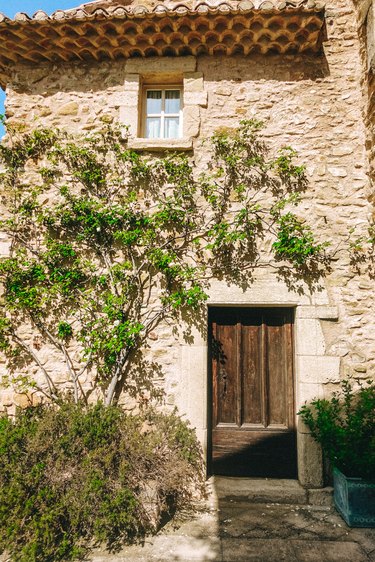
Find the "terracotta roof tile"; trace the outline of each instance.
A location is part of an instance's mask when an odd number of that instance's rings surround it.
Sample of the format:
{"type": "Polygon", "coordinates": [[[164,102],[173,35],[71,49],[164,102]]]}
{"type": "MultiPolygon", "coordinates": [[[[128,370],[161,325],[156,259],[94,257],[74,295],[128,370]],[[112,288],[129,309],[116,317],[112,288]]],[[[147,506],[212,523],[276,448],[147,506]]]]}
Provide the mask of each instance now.
{"type": "Polygon", "coordinates": [[[19,12],[13,20],[0,13],[0,83],[4,84],[8,70],[13,64],[85,60],[115,59],[136,56],[175,56],[207,54],[211,55],[220,54],[285,53],[320,52],[325,35],[324,4],[311,0],[266,0],[212,1],[188,0],[184,3],[168,0],[162,3],[151,0],[116,0],[112,1],[98,0],[67,10],[57,10],[51,16],[40,10],[32,16],[19,12]]]}
{"type": "MultiPolygon", "coordinates": [[[[227,12],[245,12],[256,10],[263,12],[278,12],[292,10],[319,12],[324,9],[324,2],[312,0],[257,0],[244,0],[224,2],[219,0],[206,1],[194,0],[188,0],[182,3],[174,1],[156,2],[152,0],[98,0],[89,3],[85,3],[75,8],[64,10],[57,10],[49,16],[44,12],[40,10],[31,16],[22,12],[16,14],[13,21],[21,21],[59,20],[63,19],[67,20],[98,17],[110,18],[114,16],[123,17],[134,15],[145,15],[165,13],[171,14],[186,13],[192,14],[203,11],[208,13],[227,12]]],[[[11,22],[12,20],[0,12],[0,22],[11,22]]]]}

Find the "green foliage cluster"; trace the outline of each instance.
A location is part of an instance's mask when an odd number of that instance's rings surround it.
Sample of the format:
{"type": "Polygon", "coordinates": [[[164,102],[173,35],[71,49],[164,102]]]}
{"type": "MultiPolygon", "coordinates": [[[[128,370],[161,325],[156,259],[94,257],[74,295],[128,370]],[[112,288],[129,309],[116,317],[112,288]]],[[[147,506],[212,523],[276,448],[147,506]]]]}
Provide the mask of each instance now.
{"type": "Polygon", "coordinates": [[[331,463],[348,477],[360,477],[371,480],[375,480],[375,384],[371,381],[360,385],[358,390],[354,389],[353,383],[349,378],[342,382],[341,391],[334,394],[331,399],[315,399],[309,404],[305,404],[298,413],[311,431],[312,435],[321,446],[325,454],[331,463]]]}
{"type": "Polygon", "coordinates": [[[272,244],[277,256],[282,259],[289,258],[298,265],[303,265],[308,259],[321,254],[328,243],[318,244],[315,242],[313,233],[310,227],[306,225],[292,213],[288,212],[279,218],[279,228],[277,240],[272,244]]]}
{"type": "Polygon", "coordinates": [[[288,276],[324,272],[325,244],[316,243],[312,230],[292,210],[299,202],[306,185],[304,166],[295,164],[296,154],[290,147],[283,147],[273,158],[259,135],[263,124],[255,120],[241,121],[237,130],[217,132],[212,139],[209,160],[204,173],[198,174],[191,159],[185,154],[166,154],[160,158],[142,156],[129,149],[122,132],[106,125],[100,132],[79,138],[44,129],[12,137],[12,143],[0,145],[0,158],[6,169],[0,179],[8,204],[8,214],[1,222],[0,226],[12,239],[11,257],[0,260],[0,279],[4,287],[5,316],[0,320],[0,345],[10,359],[9,368],[16,372],[28,361],[36,363],[45,380],[40,390],[54,400],[59,393],[39,360],[37,351],[20,337],[20,326],[27,325],[60,354],[70,375],[72,389],[76,401],[84,397],[81,380],[91,368],[108,404],[113,404],[126,381],[127,368],[137,350],[146,344],[148,336],[161,320],[178,319],[182,313],[197,323],[202,315],[200,309],[207,299],[207,284],[214,277],[245,285],[260,261],[289,263],[288,276]],[[272,251],[264,259],[260,255],[260,244],[265,239],[272,251]],[[77,341],[81,354],[73,357],[69,345],[77,341]]]}
{"type": "Polygon", "coordinates": [[[95,543],[105,543],[110,551],[116,551],[123,543],[142,538],[147,532],[155,531],[155,520],[146,499],[150,494],[149,486],[154,491],[152,499],[160,510],[160,514],[187,508],[192,504],[193,495],[203,491],[204,480],[200,450],[193,431],[176,414],[164,415],[150,411],[141,415],[128,415],[118,406],[106,407],[101,403],[88,407],[65,402],[60,409],[54,406],[33,408],[19,411],[15,421],[7,417],[0,417],[0,551],[6,550],[14,562],[54,562],[82,559],[95,543]]]}

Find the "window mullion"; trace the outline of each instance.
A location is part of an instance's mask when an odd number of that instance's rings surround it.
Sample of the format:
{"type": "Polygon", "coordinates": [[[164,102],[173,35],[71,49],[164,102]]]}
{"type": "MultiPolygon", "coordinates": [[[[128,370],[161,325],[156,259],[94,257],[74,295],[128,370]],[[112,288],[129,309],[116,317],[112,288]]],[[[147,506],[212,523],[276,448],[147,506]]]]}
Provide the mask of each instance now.
{"type": "Polygon", "coordinates": [[[165,139],[165,134],[164,130],[165,124],[165,118],[164,120],[165,114],[165,90],[162,90],[162,103],[161,122],[161,138],[165,139]]]}

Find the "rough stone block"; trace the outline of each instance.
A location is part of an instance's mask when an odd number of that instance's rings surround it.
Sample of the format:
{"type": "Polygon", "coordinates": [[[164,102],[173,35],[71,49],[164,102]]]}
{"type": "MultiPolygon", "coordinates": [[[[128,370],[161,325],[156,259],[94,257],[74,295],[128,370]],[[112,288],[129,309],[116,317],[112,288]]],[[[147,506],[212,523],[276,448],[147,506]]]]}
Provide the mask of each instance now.
{"type": "Polygon", "coordinates": [[[337,306],[317,306],[317,318],[321,320],[336,320],[339,318],[339,314],[337,306]]]}
{"type": "Polygon", "coordinates": [[[221,476],[213,476],[210,482],[218,497],[221,501],[226,500],[239,502],[244,501],[255,503],[262,503],[273,502],[285,504],[305,504],[307,497],[306,491],[296,480],[284,479],[267,479],[245,478],[237,478],[221,476]]]}
{"type": "Polygon", "coordinates": [[[297,408],[301,407],[305,402],[309,403],[312,400],[316,398],[324,398],[323,386],[319,383],[306,383],[302,382],[297,385],[297,396],[296,398],[297,408]]]}
{"type": "Polygon", "coordinates": [[[333,502],[333,487],[323,487],[325,488],[314,489],[308,490],[308,502],[310,505],[324,507],[333,507],[334,503],[333,502]]]}
{"type": "Polygon", "coordinates": [[[14,397],[14,404],[20,407],[21,408],[25,408],[31,405],[32,403],[32,399],[28,394],[22,393],[24,394],[15,394],[14,397]]]}
{"type": "Polygon", "coordinates": [[[14,403],[14,393],[11,391],[2,391],[0,396],[1,400],[1,402],[3,405],[8,407],[13,405],[14,403]]]}
{"type": "Polygon", "coordinates": [[[348,174],[347,170],[344,168],[332,167],[328,167],[328,171],[332,176],[342,178],[346,177],[348,174]]]}
{"type": "Polygon", "coordinates": [[[308,383],[316,383],[339,382],[340,378],[340,358],[331,356],[298,356],[297,361],[297,368],[296,377],[299,382],[308,383]]]}
{"type": "Polygon", "coordinates": [[[314,319],[329,320],[338,320],[338,309],[336,306],[314,305],[309,306],[301,306],[297,307],[296,314],[296,318],[314,319]]]}
{"type": "Polygon", "coordinates": [[[191,150],[193,145],[191,138],[171,139],[159,139],[137,138],[129,139],[128,147],[137,150],[154,151],[187,150],[191,150]]]}
{"type": "Polygon", "coordinates": [[[181,410],[187,413],[189,419],[194,427],[205,429],[207,424],[207,387],[207,347],[205,346],[183,346],[181,352],[181,371],[182,375],[181,386],[182,389],[180,402],[181,410]]]}
{"type": "MultiPolygon", "coordinates": [[[[139,102],[140,102],[139,92],[133,91],[124,91],[122,95],[122,104],[132,108],[133,111],[134,109],[138,113],[139,102]]],[[[114,100],[117,101],[119,100],[114,100]]]]}
{"type": "Polygon", "coordinates": [[[192,105],[198,105],[203,107],[207,107],[208,99],[207,92],[203,91],[199,92],[194,92],[184,91],[183,100],[184,100],[184,104],[185,106],[192,105]]]}
{"type": "Polygon", "coordinates": [[[306,304],[309,300],[304,294],[296,298],[295,295],[288,290],[287,286],[275,278],[263,273],[262,271],[258,271],[257,276],[252,280],[251,290],[245,292],[241,287],[234,284],[230,285],[225,282],[219,281],[215,279],[211,281],[209,293],[210,297],[208,301],[210,305],[219,304],[241,304],[245,306],[249,303],[262,305],[276,306],[280,305],[284,306],[293,307],[299,304],[306,304]]]}
{"type": "Polygon", "coordinates": [[[138,110],[137,106],[132,106],[124,105],[120,107],[120,122],[125,125],[129,127],[129,134],[132,136],[137,136],[138,132],[138,110]]]}
{"type": "Polygon", "coordinates": [[[120,91],[122,92],[117,92],[109,96],[107,101],[108,107],[112,108],[114,107],[118,107],[125,104],[128,105],[138,106],[139,95],[135,92],[131,91],[120,91]]]}
{"type": "Polygon", "coordinates": [[[316,306],[312,305],[308,305],[306,306],[298,306],[296,309],[296,313],[295,315],[297,319],[303,318],[306,319],[306,318],[311,319],[316,319],[316,306]]]}
{"type": "Polygon", "coordinates": [[[200,112],[199,107],[195,106],[185,106],[183,113],[183,127],[184,137],[197,137],[199,133],[200,129],[200,112]]]}
{"type": "Polygon", "coordinates": [[[363,24],[364,21],[368,15],[368,12],[371,6],[372,2],[372,0],[361,0],[363,1],[359,2],[358,9],[358,18],[360,23],[363,24]]]}
{"type": "Polygon", "coordinates": [[[125,76],[124,89],[125,91],[130,92],[130,91],[137,92],[139,91],[140,82],[140,78],[139,74],[132,73],[134,74],[127,73],[125,76]]]}
{"type": "Polygon", "coordinates": [[[324,337],[319,320],[304,318],[297,321],[296,324],[296,350],[298,355],[324,355],[326,350],[324,337]]]}
{"type": "Polygon", "coordinates": [[[79,107],[77,102],[75,102],[71,101],[71,102],[66,103],[61,106],[57,109],[57,114],[63,116],[73,115],[77,115],[79,107]]]}
{"type": "Polygon", "coordinates": [[[335,156],[344,156],[352,154],[354,150],[353,146],[347,145],[340,145],[332,148],[332,155],[335,156]]]}
{"type": "Polygon", "coordinates": [[[181,73],[194,72],[196,69],[196,58],[192,56],[188,56],[184,57],[152,57],[144,59],[128,59],[125,66],[125,72],[128,74],[137,74],[160,73],[181,73]]]}
{"type": "Polygon", "coordinates": [[[302,486],[310,488],[321,488],[323,485],[323,464],[321,447],[319,445],[309,434],[302,433],[297,432],[298,456],[298,469],[299,481],[302,486]]]}
{"type": "Polygon", "coordinates": [[[219,86],[214,89],[216,95],[225,96],[231,96],[231,95],[233,91],[229,86],[219,86]]]}
{"type": "Polygon", "coordinates": [[[208,445],[208,434],[207,430],[200,429],[195,427],[195,431],[197,438],[201,445],[203,450],[204,458],[207,458],[208,450],[207,451],[208,445]]]}
{"type": "Polygon", "coordinates": [[[203,74],[202,72],[190,72],[184,74],[183,82],[184,92],[199,92],[203,91],[204,87],[203,74]]]}
{"type": "Polygon", "coordinates": [[[374,1],[369,9],[367,19],[367,42],[368,64],[368,68],[375,68],[375,6],[374,1]]]}

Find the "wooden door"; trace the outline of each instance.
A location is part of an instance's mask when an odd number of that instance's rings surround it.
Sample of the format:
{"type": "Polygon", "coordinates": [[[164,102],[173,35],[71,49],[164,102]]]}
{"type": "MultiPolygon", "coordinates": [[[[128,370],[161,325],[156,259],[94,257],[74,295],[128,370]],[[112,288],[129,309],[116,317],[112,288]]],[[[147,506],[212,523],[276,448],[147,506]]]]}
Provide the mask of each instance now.
{"type": "Polygon", "coordinates": [[[212,409],[212,473],[225,475],[288,478],[295,478],[297,474],[296,461],[296,446],[293,369],[293,310],[282,308],[211,308],[209,315],[209,327],[212,409]]]}

